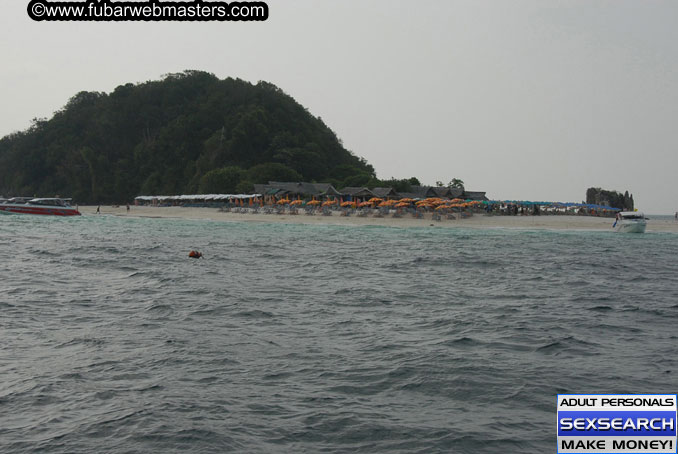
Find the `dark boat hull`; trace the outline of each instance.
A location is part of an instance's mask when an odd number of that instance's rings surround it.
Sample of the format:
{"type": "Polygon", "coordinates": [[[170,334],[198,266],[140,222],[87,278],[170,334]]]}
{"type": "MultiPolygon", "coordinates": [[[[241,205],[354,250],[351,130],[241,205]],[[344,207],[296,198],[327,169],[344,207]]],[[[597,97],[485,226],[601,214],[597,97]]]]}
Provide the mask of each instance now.
{"type": "Polygon", "coordinates": [[[9,204],[4,205],[0,205],[0,212],[7,214],[23,214],[38,215],[61,216],[80,216],[81,214],[77,209],[70,207],[46,206],[16,205],[9,204]]]}

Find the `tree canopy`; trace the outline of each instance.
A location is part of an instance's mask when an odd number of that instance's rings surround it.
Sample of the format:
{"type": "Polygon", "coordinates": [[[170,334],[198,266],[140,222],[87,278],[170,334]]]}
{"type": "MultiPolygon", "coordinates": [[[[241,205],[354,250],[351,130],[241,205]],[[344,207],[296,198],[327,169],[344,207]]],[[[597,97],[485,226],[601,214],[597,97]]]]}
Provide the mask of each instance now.
{"type": "Polygon", "coordinates": [[[140,194],[167,194],[247,191],[253,184],[276,180],[329,181],[340,187],[377,181],[373,167],[344,148],[334,132],[279,88],[268,82],[253,84],[242,80],[229,78],[222,80],[211,74],[197,71],[166,75],[162,80],[118,86],[112,93],[80,92],[50,119],[36,119],[28,130],[11,134],[0,140],[0,194],[19,196],[69,196],[81,203],[124,202],[140,194]]]}
{"type": "Polygon", "coordinates": [[[605,205],[621,209],[621,210],[632,211],[634,210],[634,203],[633,196],[627,191],[623,194],[617,191],[611,190],[605,190],[598,187],[587,188],[586,195],[586,203],[590,204],[605,205]]]}

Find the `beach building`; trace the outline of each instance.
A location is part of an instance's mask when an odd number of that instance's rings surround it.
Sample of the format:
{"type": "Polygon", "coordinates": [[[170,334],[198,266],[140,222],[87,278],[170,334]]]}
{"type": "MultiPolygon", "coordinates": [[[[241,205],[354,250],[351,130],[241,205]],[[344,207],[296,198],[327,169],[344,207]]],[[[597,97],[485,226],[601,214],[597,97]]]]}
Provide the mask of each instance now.
{"type": "Polygon", "coordinates": [[[419,186],[413,185],[410,192],[401,192],[400,194],[402,197],[416,199],[425,199],[431,197],[449,198],[449,188],[437,188],[429,186],[419,186]]]}
{"type": "Polygon", "coordinates": [[[364,187],[348,187],[338,190],[330,183],[286,182],[269,181],[268,184],[254,184],[254,192],[263,195],[265,203],[271,203],[282,198],[320,199],[325,198],[345,198],[351,200],[368,200],[374,197],[397,200],[403,198],[423,199],[432,198],[453,199],[458,198],[475,201],[487,201],[486,193],[479,191],[467,191],[462,188],[455,188],[432,186],[412,186],[412,191],[405,193],[395,191],[392,187],[378,187],[371,189],[364,187]]]}
{"type": "Polygon", "coordinates": [[[426,196],[429,197],[447,198],[450,199],[459,198],[463,198],[464,188],[453,188],[442,186],[432,186],[430,187],[426,187],[426,196]]]}
{"type": "Polygon", "coordinates": [[[289,182],[281,182],[269,181],[268,184],[254,184],[254,192],[263,195],[265,203],[273,203],[274,200],[284,198],[299,198],[303,199],[314,198],[319,199],[329,197],[337,198],[342,196],[342,193],[328,183],[289,182]]]}
{"type": "Polygon", "coordinates": [[[460,198],[458,199],[477,201],[487,201],[486,192],[476,191],[467,191],[463,188],[452,188],[444,186],[412,186],[412,192],[404,193],[399,194],[403,197],[418,199],[434,198],[453,199],[460,198]]]}
{"type": "Polygon", "coordinates": [[[465,200],[480,201],[489,201],[489,200],[486,196],[486,192],[476,191],[465,191],[464,189],[462,198],[465,200]]]}
{"type": "Polygon", "coordinates": [[[416,199],[437,198],[461,198],[461,190],[453,189],[446,187],[424,186],[419,186],[413,185],[411,188],[411,192],[404,192],[399,194],[403,197],[416,199]]]}
{"type": "Polygon", "coordinates": [[[391,187],[377,187],[371,190],[377,197],[385,199],[399,199],[403,197],[391,187]]]}
{"type": "Polygon", "coordinates": [[[345,187],[340,190],[344,199],[352,201],[363,201],[368,200],[374,197],[380,197],[376,193],[369,189],[365,187],[345,187]]]}

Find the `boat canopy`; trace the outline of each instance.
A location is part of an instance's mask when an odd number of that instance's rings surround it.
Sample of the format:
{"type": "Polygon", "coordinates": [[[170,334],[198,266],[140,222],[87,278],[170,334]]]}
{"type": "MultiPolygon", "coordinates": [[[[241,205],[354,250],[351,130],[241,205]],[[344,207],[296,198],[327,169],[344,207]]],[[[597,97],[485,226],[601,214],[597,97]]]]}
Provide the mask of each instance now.
{"type": "Polygon", "coordinates": [[[622,219],[643,219],[645,218],[644,213],[640,212],[621,212],[620,215],[622,219]]]}

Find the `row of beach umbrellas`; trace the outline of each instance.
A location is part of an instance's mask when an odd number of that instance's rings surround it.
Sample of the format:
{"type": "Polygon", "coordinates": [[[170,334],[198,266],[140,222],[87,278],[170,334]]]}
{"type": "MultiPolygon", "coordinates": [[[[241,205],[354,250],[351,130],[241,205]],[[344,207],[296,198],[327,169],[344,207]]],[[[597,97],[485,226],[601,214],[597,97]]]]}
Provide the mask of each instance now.
{"type": "Polygon", "coordinates": [[[439,198],[429,198],[422,200],[417,200],[410,198],[402,198],[398,200],[386,200],[375,197],[363,202],[353,201],[342,201],[335,199],[322,202],[318,200],[313,200],[306,202],[299,200],[291,200],[287,198],[280,199],[275,203],[278,205],[301,206],[320,206],[324,207],[339,206],[346,208],[363,208],[368,207],[372,208],[376,207],[383,208],[408,208],[413,207],[425,209],[432,209],[441,210],[455,208],[467,208],[479,206],[484,203],[479,201],[467,201],[457,198],[458,199],[447,200],[439,198]]]}
{"type": "MultiPolygon", "coordinates": [[[[583,208],[619,211],[619,209],[608,206],[581,203],[509,200],[473,201],[457,198],[450,200],[434,197],[423,199],[403,198],[396,200],[387,200],[378,197],[374,197],[366,201],[361,202],[355,201],[346,201],[334,199],[323,202],[314,199],[305,203],[302,199],[293,200],[284,198],[277,201],[277,205],[303,206],[319,206],[328,207],[336,205],[347,208],[383,207],[394,208],[407,208],[412,207],[442,210],[453,208],[473,208],[483,205],[495,205],[544,206],[558,208],[583,208]]],[[[262,194],[201,194],[196,195],[152,196],[139,196],[135,199],[142,202],[203,201],[229,201],[243,207],[246,202],[250,205],[263,203],[262,194]]]]}

